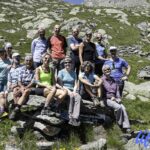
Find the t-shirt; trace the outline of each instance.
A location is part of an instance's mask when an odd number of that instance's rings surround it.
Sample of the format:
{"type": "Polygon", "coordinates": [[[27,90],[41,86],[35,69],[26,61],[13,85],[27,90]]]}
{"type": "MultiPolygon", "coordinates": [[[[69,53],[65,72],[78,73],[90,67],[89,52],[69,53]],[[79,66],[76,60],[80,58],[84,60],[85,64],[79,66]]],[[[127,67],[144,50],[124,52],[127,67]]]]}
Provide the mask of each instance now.
{"type": "Polygon", "coordinates": [[[16,67],[18,68],[12,68],[14,67],[11,68],[9,73],[8,74],[8,80],[11,84],[16,85],[18,84],[19,71],[20,71],[21,66],[16,67]]]}
{"type": "Polygon", "coordinates": [[[104,62],[106,63],[103,63],[109,65],[112,70],[111,73],[111,77],[113,77],[115,81],[119,81],[123,76],[123,70],[124,66],[126,69],[128,67],[128,63],[123,59],[118,57],[114,60],[116,61],[108,60],[104,62]]]}
{"type": "Polygon", "coordinates": [[[4,59],[6,60],[0,60],[0,83],[3,84],[7,84],[7,79],[8,73],[10,69],[11,61],[8,59],[4,59]]]}
{"type": "Polygon", "coordinates": [[[51,56],[52,58],[61,59],[65,58],[65,52],[66,54],[65,49],[67,46],[66,38],[64,36],[60,35],[57,36],[52,36],[48,38],[48,45],[51,50],[51,56]]]}
{"type": "MultiPolygon", "coordinates": [[[[76,45],[80,44],[82,41],[83,40],[79,38],[75,38],[74,36],[72,36],[68,38],[68,42],[70,46],[72,44],[76,45]]],[[[79,54],[79,50],[73,50],[70,48],[72,53],[76,56],[80,55],[79,54]]]]}
{"type": "Polygon", "coordinates": [[[41,62],[42,54],[44,54],[46,52],[47,46],[47,42],[46,38],[42,39],[41,38],[37,38],[33,40],[31,46],[31,50],[33,57],[33,61],[36,62],[41,62]]]}
{"type": "Polygon", "coordinates": [[[83,72],[82,71],[79,75],[79,77],[80,77],[87,80],[89,83],[93,84],[95,81],[96,75],[93,73],[95,72],[93,72],[89,74],[88,75],[83,72]]]}
{"type": "Polygon", "coordinates": [[[75,71],[71,70],[69,73],[66,69],[61,69],[63,70],[60,70],[58,74],[58,78],[63,82],[63,86],[71,90],[73,90],[74,89],[75,81],[77,78],[75,71]]]}
{"type": "MultiPolygon", "coordinates": [[[[95,43],[96,47],[97,55],[98,56],[96,57],[101,56],[105,58],[106,54],[105,51],[105,47],[104,47],[97,43],[95,43]]],[[[96,64],[100,63],[104,63],[104,60],[101,60],[97,58],[95,61],[96,64]]]]}

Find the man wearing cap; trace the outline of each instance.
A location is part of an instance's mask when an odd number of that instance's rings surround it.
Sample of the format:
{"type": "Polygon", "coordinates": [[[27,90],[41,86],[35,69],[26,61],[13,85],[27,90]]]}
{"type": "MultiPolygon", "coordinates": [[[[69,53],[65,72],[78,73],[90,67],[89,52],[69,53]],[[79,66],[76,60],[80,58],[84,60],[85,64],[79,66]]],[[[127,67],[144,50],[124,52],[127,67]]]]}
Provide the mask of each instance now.
{"type": "Polygon", "coordinates": [[[52,62],[54,69],[57,69],[57,72],[64,67],[63,63],[63,59],[64,59],[66,55],[66,51],[67,45],[66,38],[64,36],[60,35],[60,29],[61,29],[60,25],[55,25],[54,28],[54,34],[48,38],[47,42],[48,44],[49,50],[51,54],[52,60],[52,62]]]}
{"type": "Polygon", "coordinates": [[[7,95],[6,91],[7,83],[7,79],[8,73],[10,69],[11,65],[11,61],[6,57],[6,52],[4,48],[0,48],[0,114],[3,114],[4,110],[6,106],[6,99],[7,95]]]}
{"type": "Polygon", "coordinates": [[[13,53],[12,56],[12,65],[9,73],[8,74],[8,91],[12,91],[13,92],[14,102],[17,103],[18,95],[17,96],[18,92],[19,94],[20,88],[18,85],[18,81],[20,66],[21,68],[20,62],[20,58],[21,58],[19,53],[13,53]]]}
{"type": "Polygon", "coordinates": [[[40,29],[39,27],[38,32],[39,37],[33,40],[31,44],[31,51],[33,58],[34,68],[36,68],[41,65],[42,65],[41,61],[42,55],[43,54],[46,52],[47,48],[47,41],[45,37],[45,29],[41,28],[40,29]]]}
{"type": "Polygon", "coordinates": [[[4,47],[6,51],[7,57],[7,58],[11,60],[12,58],[12,44],[9,42],[5,43],[5,46],[4,47]]]}
{"type": "Polygon", "coordinates": [[[105,63],[103,64],[107,65],[105,64],[109,65],[112,71],[111,72],[111,77],[113,77],[113,78],[119,86],[120,95],[122,96],[122,94],[124,86],[124,81],[129,79],[128,78],[128,77],[130,73],[131,69],[130,65],[123,59],[117,56],[117,47],[113,46],[112,46],[109,48],[110,52],[110,56],[109,60],[105,61],[105,63]],[[124,71],[123,69],[125,69],[125,73],[124,71]]]}
{"type": "Polygon", "coordinates": [[[32,88],[34,84],[34,80],[33,79],[35,72],[33,69],[33,59],[31,55],[29,55],[25,57],[25,64],[24,66],[20,68],[19,73],[18,80],[18,84],[20,88],[21,92],[21,96],[18,100],[13,111],[11,113],[9,117],[12,120],[14,120],[16,116],[20,110],[20,109],[22,105],[26,100],[28,98],[29,94],[32,94],[32,88]]]}

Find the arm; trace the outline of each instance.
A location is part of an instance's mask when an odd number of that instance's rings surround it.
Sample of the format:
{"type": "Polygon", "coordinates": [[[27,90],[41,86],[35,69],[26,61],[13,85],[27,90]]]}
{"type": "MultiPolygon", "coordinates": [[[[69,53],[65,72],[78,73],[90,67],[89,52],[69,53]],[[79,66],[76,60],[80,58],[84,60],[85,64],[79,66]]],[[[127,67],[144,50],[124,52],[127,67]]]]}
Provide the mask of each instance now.
{"type": "Polygon", "coordinates": [[[35,40],[33,40],[31,44],[31,49],[32,57],[35,51],[35,40]]]}
{"type": "Polygon", "coordinates": [[[96,81],[96,86],[99,87],[102,85],[102,80],[96,75],[94,75],[94,77],[97,82],[96,81]]]}
{"type": "Polygon", "coordinates": [[[80,75],[79,76],[79,80],[84,84],[91,87],[96,87],[94,85],[90,83],[80,75]]]}
{"type": "Polygon", "coordinates": [[[122,77],[122,80],[125,80],[123,81],[128,80],[128,76],[130,75],[131,70],[131,66],[129,64],[126,68],[125,76],[122,77]]]}
{"type": "Polygon", "coordinates": [[[66,55],[68,45],[67,44],[66,38],[64,36],[64,43],[63,48],[66,55]]]}
{"type": "Polygon", "coordinates": [[[83,62],[82,55],[83,53],[83,48],[84,46],[83,41],[79,46],[79,59],[82,66],[83,62]]]}

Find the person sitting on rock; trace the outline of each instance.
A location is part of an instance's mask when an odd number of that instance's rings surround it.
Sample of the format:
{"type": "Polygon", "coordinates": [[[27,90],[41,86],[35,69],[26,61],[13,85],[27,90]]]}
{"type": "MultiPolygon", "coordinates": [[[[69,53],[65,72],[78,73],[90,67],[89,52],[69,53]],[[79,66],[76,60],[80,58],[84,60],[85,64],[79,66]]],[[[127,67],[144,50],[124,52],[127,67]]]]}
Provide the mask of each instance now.
{"type": "Polygon", "coordinates": [[[19,88],[18,82],[19,72],[22,65],[20,65],[20,58],[21,58],[19,53],[13,53],[12,56],[12,65],[10,70],[8,74],[8,90],[9,92],[13,92],[13,95],[14,103],[17,104],[17,102],[20,97],[20,95],[18,95],[20,92],[20,86],[19,88]]]}
{"type": "Polygon", "coordinates": [[[35,85],[34,82],[33,78],[35,73],[34,71],[33,64],[33,59],[31,55],[29,55],[25,57],[25,64],[24,66],[20,68],[18,80],[18,84],[20,88],[20,93],[17,94],[21,96],[18,100],[15,106],[15,107],[9,116],[10,119],[13,120],[17,117],[16,116],[19,112],[22,105],[27,101],[29,94],[34,94],[34,91],[32,91],[32,87],[35,85]]]}
{"type": "Polygon", "coordinates": [[[45,30],[44,28],[40,28],[39,27],[38,32],[39,37],[33,40],[31,44],[31,50],[33,58],[34,68],[36,68],[40,66],[41,65],[42,65],[41,61],[42,57],[42,53],[43,54],[46,52],[47,48],[47,39],[45,37],[45,30]]]}
{"type": "Polygon", "coordinates": [[[126,110],[124,106],[121,102],[120,91],[119,93],[119,88],[118,84],[116,84],[115,80],[110,76],[111,74],[111,69],[109,65],[104,65],[102,68],[103,73],[101,85],[102,92],[101,93],[101,97],[103,100],[105,105],[109,107],[114,109],[117,123],[123,130],[123,131],[128,132],[130,131],[130,125],[128,117],[126,110]]]}
{"type": "Polygon", "coordinates": [[[55,79],[54,75],[54,71],[52,67],[51,69],[49,66],[50,60],[51,62],[51,58],[49,54],[49,53],[46,52],[46,53],[42,55],[42,65],[37,68],[36,67],[36,72],[35,76],[36,82],[38,86],[39,87],[35,89],[37,94],[42,96],[46,97],[46,101],[44,107],[41,112],[41,115],[47,115],[49,116],[54,115],[54,112],[52,112],[51,107],[51,103],[54,96],[57,98],[59,104],[60,103],[61,103],[66,96],[67,94],[67,90],[63,89],[56,89],[55,79]]]}
{"type": "Polygon", "coordinates": [[[65,58],[66,54],[67,42],[65,37],[61,35],[60,36],[60,31],[61,29],[60,25],[55,25],[54,28],[54,34],[48,38],[47,42],[49,50],[51,54],[53,67],[56,72],[57,69],[57,72],[63,68],[64,68],[63,59],[65,58]]]}
{"type": "Polygon", "coordinates": [[[95,62],[95,74],[100,75],[98,76],[102,76],[103,72],[102,74],[102,67],[105,61],[109,59],[105,58],[107,57],[107,52],[106,54],[105,46],[103,42],[103,38],[102,34],[98,33],[97,34],[96,36],[97,42],[95,43],[96,47],[97,54],[95,62]]]}
{"type": "Polygon", "coordinates": [[[0,48],[0,116],[2,116],[5,112],[6,107],[6,103],[7,93],[8,93],[6,89],[7,89],[7,79],[8,73],[11,67],[11,62],[6,56],[6,52],[4,48],[0,48]]]}
{"type": "Polygon", "coordinates": [[[112,71],[111,72],[111,76],[119,86],[120,95],[122,96],[122,94],[124,86],[124,81],[128,80],[128,77],[130,73],[131,69],[130,65],[123,59],[117,56],[117,47],[113,46],[112,46],[109,48],[110,52],[110,56],[109,60],[105,61],[104,66],[105,64],[109,65],[112,71]]]}
{"type": "Polygon", "coordinates": [[[81,67],[81,71],[82,71],[79,75],[79,79],[81,83],[80,84],[80,93],[82,98],[85,99],[92,100],[95,106],[99,105],[100,88],[101,79],[96,75],[95,75],[93,70],[94,70],[93,64],[92,63],[88,61],[84,61],[81,67]]]}
{"type": "Polygon", "coordinates": [[[67,89],[69,97],[70,97],[69,110],[69,124],[73,125],[74,126],[79,126],[80,124],[79,120],[78,122],[80,111],[81,96],[76,92],[77,86],[77,78],[76,73],[73,69],[72,59],[68,56],[66,56],[66,59],[65,57],[64,62],[65,68],[59,71],[58,74],[58,80],[59,86],[60,84],[63,88],[67,89]]]}

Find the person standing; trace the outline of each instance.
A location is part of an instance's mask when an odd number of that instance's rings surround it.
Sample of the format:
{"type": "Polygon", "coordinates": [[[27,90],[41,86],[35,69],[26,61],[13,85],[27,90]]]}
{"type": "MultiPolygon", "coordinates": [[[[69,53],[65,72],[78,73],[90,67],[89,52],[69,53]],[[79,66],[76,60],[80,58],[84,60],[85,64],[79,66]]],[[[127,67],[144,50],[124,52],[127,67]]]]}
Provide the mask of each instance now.
{"type": "Polygon", "coordinates": [[[66,55],[66,51],[67,45],[66,38],[60,34],[61,27],[59,26],[61,25],[55,25],[54,28],[54,34],[48,38],[47,42],[49,50],[51,54],[52,60],[52,64],[55,71],[57,70],[57,72],[64,67],[63,61],[66,55]]]}
{"type": "Polygon", "coordinates": [[[73,28],[72,31],[72,35],[68,40],[69,45],[71,52],[71,57],[73,61],[73,65],[75,66],[73,66],[76,72],[77,76],[77,78],[78,78],[80,66],[79,53],[79,46],[82,41],[82,39],[78,37],[79,33],[79,29],[77,28],[73,28]]]}
{"type": "Polygon", "coordinates": [[[128,62],[124,60],[124,59],[117,56],[117,47],[113,46],[112,45],[109,49],[110,53],[110,57],[109,60],[105,61],[104,65],[106,65],[106,64],[110,66],[111,70],[111,76],[119,86],[120,95],[122,96],[124,85],[124,81],[128,80],[128,76],[130,75],[131,67],[128,63],[128,62]]]}
{"type": "Polygon", "coordinates": [[[103,73],[102,72],[102,67],[105,61],[108,60],[107,57],[107,55],[104,43],[103,42],[103,38],[101,34],[99,33],[98,32],[96,36],[97,42],[95,43],[96,47],[97,55],[95,62],[95,74],[99,75],[100,77],[103,73]]]}
{"type": "Polygon", "coordinates": [[[11,62],[6,56],[6,52],[4,48],[0,48],[0,115],[2,115],[4,113],[6,106],[7,90],[6,92],[7,86],[7,79],[8,73],[11,67],[11,62]]]}
{"type": "Polygon", "coordinates": [[[38,32],[39,37],[33,40],[31,44],[31,51],[33,58],[33,62],[34,68],[36,68],[41,65],[42,65],[41,61],[42,57],[42,53],[43,54],[46,52],[47,48],[47,41],[45,37],[45,29],[41,28],[40,29],[39,27],[38,32]]]}
{"type": "Polygon", "coordinates": [[[92,33],[91,31],[87,31],[86,33],[86,37],[85,41],[82,42],[79,47],[79,57],[81,65],[82,65],[84,61],[89,61],[94,64],[95,64],[96,52],[96,47],[94,43],[92,41],[91,43],[92,33]]]}
{"type": "Polygon", "coordinates": [[[8,43],[5,43],[4,49],[5,49],[7,57],[9,60],[12,60],[12,44],[10,42],[6,42],[8,43]]]}

